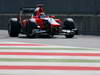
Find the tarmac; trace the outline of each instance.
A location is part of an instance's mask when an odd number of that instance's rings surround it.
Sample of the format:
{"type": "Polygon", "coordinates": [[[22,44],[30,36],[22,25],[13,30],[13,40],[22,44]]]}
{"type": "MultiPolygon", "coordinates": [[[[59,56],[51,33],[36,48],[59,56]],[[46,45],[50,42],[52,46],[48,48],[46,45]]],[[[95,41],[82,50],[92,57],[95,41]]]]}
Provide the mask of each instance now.
{"type": "Polygon", "coordinates": [[[19,35],[19,37],[9,37],[7,31],[5,30],[0,30],[0,75],[100,75],[100,40],[100,36],[79,35],[77,35],[73,38],[65,38],[65,36],[63,35],[58,35],[53,38],[45,38],[41,37],[35,38],[28,38],[24,35],[19,35]]]}

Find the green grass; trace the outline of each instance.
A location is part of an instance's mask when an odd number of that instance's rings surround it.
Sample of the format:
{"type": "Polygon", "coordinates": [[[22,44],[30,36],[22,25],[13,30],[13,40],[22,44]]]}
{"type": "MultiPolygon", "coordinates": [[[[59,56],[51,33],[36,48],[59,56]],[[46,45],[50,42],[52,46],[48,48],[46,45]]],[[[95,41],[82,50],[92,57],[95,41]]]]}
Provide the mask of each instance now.
{"type": "MultiPolygon", "coordinates": [[[[94,49],[82,48],[31,48],[33,47],[29,48],[25,48],[17,47],[18,48],[14,47],[0,47],[0,50],[5,49],[11,49],[9,50],[14,49],[27,49],[40,50],[94,50],[94,49]]],[[[95,50],[96,50],[96,49],[95,48],[95,50]]]]}
{"type": "Polygon", "coordinates": [[[13,58],[15,59],[7,58],[0,58],[0,62],[5,62],[3,61],[8,62],[78,62],[83,63],[81,62],[88,63],[100,63],[100,60],[89,60],[85,59],[87,60],[75,59],[19,59],[13,58]]]}

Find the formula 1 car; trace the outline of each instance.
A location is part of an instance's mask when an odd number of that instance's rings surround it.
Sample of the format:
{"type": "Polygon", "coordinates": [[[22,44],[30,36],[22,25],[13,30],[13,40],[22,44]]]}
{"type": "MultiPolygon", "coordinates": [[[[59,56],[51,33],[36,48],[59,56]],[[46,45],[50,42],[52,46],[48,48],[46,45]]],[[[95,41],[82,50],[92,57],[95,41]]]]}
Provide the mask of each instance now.
{"type": "Polygon", "coordinates": [[[67,37],[65,38],[71,38],[75,35],[75,31],[73,30],[72,30],[69,32],[70,31],[65,28],[67,27],[62,27],[62,23],[63,24],[61,20],[60,19],[56,19],[55,16],[48,16],[44,14],[42,14],[39,16],[34,16],[34,12],[35,8],[22,8],[20,12],[18,17],[16,18],[11,18],[9,19],[8,28],[8,33],[10,37],[18,37],[18,36],[20,33],[28,35],[26,36],[29,37],[35,37],[39,35],[46,35],[51,38],[55,35],[60,35],[58,34],[65,33],[63,34],[67,37]]]}

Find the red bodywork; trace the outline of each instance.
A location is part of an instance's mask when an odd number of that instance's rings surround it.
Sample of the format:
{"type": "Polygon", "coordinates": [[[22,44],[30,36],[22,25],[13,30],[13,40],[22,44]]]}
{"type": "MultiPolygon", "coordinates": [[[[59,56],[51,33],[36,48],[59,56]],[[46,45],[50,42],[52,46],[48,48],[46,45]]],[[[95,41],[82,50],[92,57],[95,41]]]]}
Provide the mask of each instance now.
{"type": "MultiPolygon", "coordinates": [[[[34,18],[36,22],[36,24],[40,26],[41,29],[44,29],[45,27],[45,25],[44,20],[36,16],[31,17],[34,18]]],[[[56,22],[60,24],[51,24],[51,27],[60,27],[62,22],[60,19],[55,19],[56,22]]],[[[50,18],[56,18],[54,16],[52,17],[51,15],[50,18]]],[[[44,17],[47,18],[49,18],[49,16],[44,17]]]]}
{"type": "MultiPolygon", "coordinates": [[[[35,19],[35,23],[39,26],[40,26],[40,29],[45,29],[45,25],[44,20],[36,16],[32,16],[31,18],[35,19]]],[[[62,22],[60,19],[55,19],[55,21],[59,24],[51,24],[51,27],[60,27],[62,22]]],[[[28,19],[25,19],[20,21],[22,27],[25,28],[26,26],[27,24],[28,26],[28,19]]],[[[46,16],[47,19],[49,16],[46,16]]],[[[53,17],[52,16],[52,18],[53,18],[53,17]]]]}
{"type": "Polygon", "coordinates": [[[43,19],[37,18],[35,18],[36,22],[36,24],[40,26],[41,29],[44,29],[45,27],[43,19]]]}

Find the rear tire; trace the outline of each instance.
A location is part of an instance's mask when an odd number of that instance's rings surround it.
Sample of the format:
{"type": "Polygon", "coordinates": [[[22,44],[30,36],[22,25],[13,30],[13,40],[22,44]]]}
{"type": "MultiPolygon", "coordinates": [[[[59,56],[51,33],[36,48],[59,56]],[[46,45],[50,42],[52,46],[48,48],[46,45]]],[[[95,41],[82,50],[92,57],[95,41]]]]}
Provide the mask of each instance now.
{"type": "Polygon", "coordinates": [[[20,26],[18,20],[17,22],[15,21],[10,21],[8,25],[8,33],[10,37],[18,37],[18,36],[20,32],[20,26]]]}

